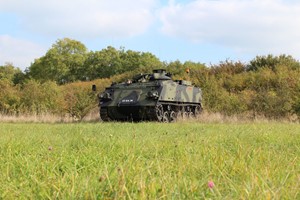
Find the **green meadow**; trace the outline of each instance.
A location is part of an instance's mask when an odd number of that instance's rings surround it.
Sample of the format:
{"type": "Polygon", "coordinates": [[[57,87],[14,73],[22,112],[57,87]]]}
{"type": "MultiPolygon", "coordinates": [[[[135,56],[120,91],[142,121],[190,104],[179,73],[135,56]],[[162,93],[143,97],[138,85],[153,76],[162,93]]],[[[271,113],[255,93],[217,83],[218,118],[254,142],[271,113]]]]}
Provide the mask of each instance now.
{"type": "Polygon", "coordinates": [[[152,123],[78,123],[60,124],[26,123],[0,123],[0,199],[300,199],[300,125],[296,124],[269,122],[265,123],[201,123],[179,122],[170,124],[152,123]]]}

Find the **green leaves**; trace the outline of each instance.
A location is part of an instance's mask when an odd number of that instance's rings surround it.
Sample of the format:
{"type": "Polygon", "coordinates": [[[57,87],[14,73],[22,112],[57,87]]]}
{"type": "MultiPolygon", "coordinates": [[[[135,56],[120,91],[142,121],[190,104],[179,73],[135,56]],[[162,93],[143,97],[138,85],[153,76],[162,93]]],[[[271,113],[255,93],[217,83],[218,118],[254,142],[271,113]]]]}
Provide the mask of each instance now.
{"type": "Polygon", "coordinates": [[[46,80],[55,81],[61,84],[78,80],[81,75],[80,73],[84,63],[87,56],[87,48],[81,43],[77,41],[67,38],[63,38],[65,39],[58,40],[46,54],[40,58],[35,60],[35,61],[29,68],[29,73],[30,77],[43,82],[48,81],[46,80]]]}
{"type": "Polygon", "coordinates": [[[32,78],[44,82],[49,80],[57,82],[59,84],[63,84],[80,80],[82,81],[93,80],[99,78],[108,78],[112,76],[139,69],[147,68],[147,69],[155,67],[160,69],[161,63],[157,57],[150,53],[145,53],[133,51],[131,50],[125,51],[124,48],[116,49],[113,47],[109,46],[101,51],[89,52],[85,46],[78,41],[67,38],[63,39],[59,40],[49,49],[45,55],[35,60],[28,70],[28,75],[32,78]]]}
{"type": "Polygon", "coordinates": [[[137,70],[140,72],[143,71],[148,72],[154,67],[159,68],[161,67],[161,63],[157,57],[150,53],[143,53],[130,50],[126,51],[123,49],[118,50],[110,46],[100,51],[90,52],[85,62],[84,67],[82,71],[83,75],[91,80],[98,78],[108,78],[112,76],[120,74],[137,70]]]}
{"type": "Polygon", "coordinates": [[[270,54],[266,56],[258,56],[249,63],[251,64],[247,66],[247,70],[250,71],[256,71],[260,69],[261,68],[268,68],[274,70],[275,70],[276,67],[282,65],[287,66],[291,69],[295,70],[300,68],[300,63],[291,56],[289,54],[288,56],[284,54],[279,56],[274,56],[270,54]]]}

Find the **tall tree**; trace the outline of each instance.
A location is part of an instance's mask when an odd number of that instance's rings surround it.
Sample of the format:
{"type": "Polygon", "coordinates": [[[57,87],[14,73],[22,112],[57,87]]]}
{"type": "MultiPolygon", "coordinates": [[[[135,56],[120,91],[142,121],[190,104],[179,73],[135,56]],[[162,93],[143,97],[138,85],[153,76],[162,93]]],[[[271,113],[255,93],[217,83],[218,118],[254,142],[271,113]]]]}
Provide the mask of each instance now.
{"type": "Polygon", "coordinates": [[[158,58],[154,55],[148,52],[141,52],[129,50],[125,51],[127,52],[123,51],[120,52],[122,64],[122,72],[138,70],[140,71],[149,72],[149,70],[156,68],[156,69],[162,67],[162,64],[158,58]]]}
{"type": "Polygon", "coordinates": [[[82,69],[86,58],[88,53],[88,51],[84,44],[78,41],[67,38],[62,38],[64,39],[57,40],[47,52],[45,55],[40,58],[35,60],[33,64],[29,67],[28,71],[30,76],[35,79],[43,82],[49,80],[55,81],[59,83],[71,82],[76,80],[82,78],[80,69],[82,69]]]}
{"type": "Polygon", "coordinates": [[[82,70],[82,74],[83,74],[90,79],[103,78],[107,78],[119,74],[130,71],[139,70],[139,72],[145,71],[149,71],[149,69],[161,67],[162,64],[157,57],[150,53],[146,52],[140,52],[129,50],[124,52],[124,48],[116,49],[113,47],[109,46],[101,51],[90,52],[82,70]]]}
{"type": "Polygon", "coordinates": [[[90,79],[103,78],[109,77],[116,74],[120,73],[120,69],[122,68],[119,52],[118,50],[113,47],[109,46],[105,49],[103,49],[100,51],[90,52],[82,69],[82,74],[83,74],[90,79]]]}

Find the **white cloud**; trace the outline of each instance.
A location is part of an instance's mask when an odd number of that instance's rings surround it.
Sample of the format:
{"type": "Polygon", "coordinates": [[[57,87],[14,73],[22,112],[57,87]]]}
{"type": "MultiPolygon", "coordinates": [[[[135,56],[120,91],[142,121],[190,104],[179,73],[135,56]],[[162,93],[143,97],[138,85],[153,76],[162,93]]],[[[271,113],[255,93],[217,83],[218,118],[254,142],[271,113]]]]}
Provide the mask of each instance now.
{"type": "Polygon", "coordinates": [[[196,0],[186,4],[181,4],[174,1],[170,1],[169,5],[163,8],[160,12],[160,18],[162,22],[162,32],[167,35],[186,39],[195,42],[202,42],[225,46],[234,49],[238,52],[265,53],[285,53],[300,56],[300,1],[268,0],[196,0]]]}
{"type": "Polygon", "coordinates": [[[0,66],[5,64],[6,62],[11,63],[15,66],[20,68],[24,70],[25,68],[30,66],[31,62],[33,62],[35,58],[42,56],[42,54],[46,52],[46,49],[38,45],[28,41],[16,38],[14,38],[8,35],[0,35],[0,66]]]}
{"type": "Polygon", "coordinates": [[[0,1],[0,11],[8,12],[12,12],[19,17],[19,22],[21,26],[32,32],[38,33],[55,37],[63,37],[96,38],[105,37],[109,38],[114,37],[128,37],[138,35],[146,31],[152,23],[154,19],[153,11],[156,7],[158,0],[141,0],[137,1],[133,0],[74,0],[54,0],[48,1],[26,0],[14,0],[4,1],[0,1]]]}

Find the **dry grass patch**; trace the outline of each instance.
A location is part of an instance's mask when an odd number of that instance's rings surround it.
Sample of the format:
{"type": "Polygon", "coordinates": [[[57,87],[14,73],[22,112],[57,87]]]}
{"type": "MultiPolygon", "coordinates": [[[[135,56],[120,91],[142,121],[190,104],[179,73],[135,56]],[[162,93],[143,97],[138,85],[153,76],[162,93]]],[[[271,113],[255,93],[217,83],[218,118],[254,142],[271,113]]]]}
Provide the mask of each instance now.
{"type": "MultiPolygon", "coordinates": [[[[205,111],[195,118],[179,118],[175,121],[180,122],[187,122],[210,123],[267,123],[271,122],[292,123],[299,123],[300,121],[299,117],[296,115],[292,115],[288,117],[284,118],[276,119],[270,119],[263,116],[256,115],[254,118],[252,114],[246,114],[232,115],[230,116],[219,113],[214,113],[205,111]]],[[[69,123],[82,121],[83,122],[97,122],[101,121],[99,114],[99,108],[95,107],[80,120],[80,119],[66,115],[63,116],[51,114],[46,113],[38,115],[29,114],[15,115],[0,115],[0,122],[22,122],[45,123],[69,123]]]]}
{"type": "Polygon", "coordinates": [[[24,114],[22,115],[0,115],[0,121],[3,122],[18,123],[22,122],[38,123],[68,123],[78,121],[78,120],[72,117],[68,116],[62,116],[50,114],[42,114],[38,115],[28,114],[29,115],[24,114]]]}

